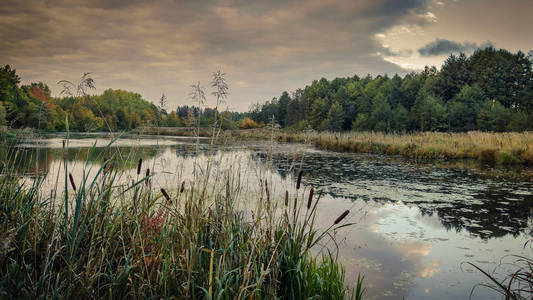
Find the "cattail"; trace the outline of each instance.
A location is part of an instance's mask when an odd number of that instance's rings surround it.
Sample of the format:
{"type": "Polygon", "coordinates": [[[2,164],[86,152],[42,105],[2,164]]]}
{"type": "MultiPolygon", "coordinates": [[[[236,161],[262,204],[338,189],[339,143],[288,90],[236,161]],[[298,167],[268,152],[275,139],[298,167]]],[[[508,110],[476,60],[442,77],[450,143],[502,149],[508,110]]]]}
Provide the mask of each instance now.
{"type": "Polygon", "coordinates": [[[270,194],[268,186],[268,182],[269,181],[265,180],[265,189],[268,203],[270,200],[270,194]]]}
{"type": "Polygon", "coordinates": [[[289,197],[289,193],[286,189],[285,198],[285,204],[286,208],[288,205],[289,197]]]}
{"type": "Polygon", "coordinates": [[[348,215],[349,211],[350,210],[348,210],[344,211],[334,222],[334,225],[337,225],[339,223],[348,215]]]}
{"type": "Polygon", "coordinates": [[[76,191],[76,187],[73,177],[71,173],[69,173],[69,177],[71,185],[74,191],[76,191]]]}
{"type": "Polygon", "coordinates": [[[293,219],[297,218],[296,217],[297,201],[297,197],[294,198],[293,207],[293,219]]]}
{"type": "Polygon", "coordinates": [[[314,192],[314,190],[312,187],[309,193],[309,196],[307,204],[307,209],[309,210],[311,208],[312,200],[314,192]]]}
{"type": "Polygon", "coordinates": [[[142,163],[142,158],[139,158],[137,169],[137,175],[139,175],[141,171],[142,163]]]}
{"type": "MultiPolygon", "coordinates": [[[[147,168],[146,171],[146,176],[147,178],[150,174],[150,168],[147,168]]],[[[148,186],[150,182],[150,179],[146,179],[145,184],[148,186]]]]}
{"type": "Polygon", "coordinates": [[[297,191],[300,187],[302,177],[303,173],[303,172],[301,169],[298,174],[296,187],[297,191]]]}
{"type": "Polygon", "coordinates": [[[168,202],[172,203],[172,202],[169,195],[168,194],[165,189],[161,188],[161,192],[168,202]]]}
{"type": "Polygon", "coordinates": [[[185,188],[185,181],[183,181],[181,185],[180,192],[180,194],[184,192],[185,188]]]}
{"type": "Polygon", "coordinates": [[[103,169],[105,169],[107,168],[107,164],[108,158],[107,157],[104,157],[104,158],[103,162],[104,160],[103,169]]]}

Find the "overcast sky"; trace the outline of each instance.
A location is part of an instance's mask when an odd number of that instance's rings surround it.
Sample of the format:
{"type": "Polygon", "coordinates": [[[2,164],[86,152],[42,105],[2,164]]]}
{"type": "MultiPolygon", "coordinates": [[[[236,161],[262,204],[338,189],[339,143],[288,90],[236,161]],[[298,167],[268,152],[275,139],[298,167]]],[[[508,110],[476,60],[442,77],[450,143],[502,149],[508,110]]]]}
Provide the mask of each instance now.
{"type": "Polygon", "coordinates": [[[229,109],[244,111],[254,102],[262,102],[308,84],[314,79],[352,76],[404,73],[423,68],[426,64],[440,66],[450,52],[473,52],[476,48],[490,46],[526,52],[533,48],[533,39],[531,35],[533,0],[275,0],[271,1],[259,0],[150,0],[108,1],[54,0],[48,1],[2,0],[0,7],[0,65],[10,64],[22,78],[24,83],[42,81],[48,84],[56,96],[60,89],[56,82],[63,79],[77,80],[83,72],[92,72],[99,92],[111,88],[138,92],[148,101],[156,102],[163,92],[167,95],[170,110],[179,105],[192,104],[187,98],[191,84],[199,82],[209,90],[210,74],[217,69],[225,71],[230,87],[228,102],[229,109]]]}

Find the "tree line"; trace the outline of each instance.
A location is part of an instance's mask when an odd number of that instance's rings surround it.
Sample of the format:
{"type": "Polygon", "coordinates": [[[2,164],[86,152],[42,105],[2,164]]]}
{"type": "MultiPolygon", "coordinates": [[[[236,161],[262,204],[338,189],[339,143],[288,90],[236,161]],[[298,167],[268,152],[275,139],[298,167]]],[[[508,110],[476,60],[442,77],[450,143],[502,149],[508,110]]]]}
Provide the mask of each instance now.
{"type": "Polygon", "coordinates": [[[121,90],[108,89],[99,95],[88,95],[82,88],[94,88],[92,79],[84,74],[81,84],[75,85],[67,81],[60,81],[63,85],[65,93],[60,97],[52,97],[50,88],[42,82],[20,85],[21,80],[14,69],[7,65],[0,68],[0,126],[8,126],[14,128],[22,128],[27,127],[50,132],[67,130],[84,132],[129,130],[141,126],[184,127],[200,126],[204,127],[213,125],[218,116],[218,126],[227,129],[237,128],[239,122],[243,117],[243,113],[229,112],[218,112],[217,108],[202,107],[191,105],[178,106],[175,110],[167,111],[166,96],[163,95],[157,105],[147,101],[138,93],[121,90]]]}
{"type": "Polygon", "coordinates": [[[269,123],[273,120],[281,126],[299,130],[307,129],[337,131],[353,130],[360,131],[402,132],[421,131],[468,131],[472,130],[493,131],[521,131],[533,129],[533,51],[526,55],[520,51],[514,54],[506,50],[491,47],[478,50],[468,57],[463,53],[449,56],[439,71],[434,67],[425,67],[424,71],[410,73],[402,77],[396,74],[392,77],[385,75],[376,76],[337,78],[330,81],[324,78],[312,82],[312,84],[291,93],[283,92],[279,98],[253,105],[247,115],[254,121],[260,123],[269,123]]]}

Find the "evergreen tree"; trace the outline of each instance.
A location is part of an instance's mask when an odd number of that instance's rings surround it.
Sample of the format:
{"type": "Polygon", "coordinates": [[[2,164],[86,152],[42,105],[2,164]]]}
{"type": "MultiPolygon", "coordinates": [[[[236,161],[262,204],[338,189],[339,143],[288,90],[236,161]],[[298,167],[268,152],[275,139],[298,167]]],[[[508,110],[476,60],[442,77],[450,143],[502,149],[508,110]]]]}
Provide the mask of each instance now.
{"type": "Polygon", "coordinates": [[[485,131],[493,131],[500,132],[505,131],[507,125],[509,121],[510,115],[508,110],[496,100],[486,100],[478,114],[478,129],[485,131]]]}
{"type": "Polygon", "coordinates": [[[336,132],[336,131],[340,131],[342,130],[343,122],[343,114],[342,107],[336,100],[331,106],[328,112],[327,119],[328,126],[328,130],[336,132]]]}

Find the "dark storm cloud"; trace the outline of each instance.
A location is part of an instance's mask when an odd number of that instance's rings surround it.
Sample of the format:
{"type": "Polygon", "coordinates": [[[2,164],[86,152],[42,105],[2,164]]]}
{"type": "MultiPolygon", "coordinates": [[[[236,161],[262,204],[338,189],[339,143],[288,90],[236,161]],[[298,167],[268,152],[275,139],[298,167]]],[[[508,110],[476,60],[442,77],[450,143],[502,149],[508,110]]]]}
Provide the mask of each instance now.
{"type": "Polygon", "coordinates": [[[45,81],[56,91],[55,83],[61,79],[75,79],[84,71],[94,71],[99,89],[110,87],[137,91],[149,100],[158,98],[163,91],[169,96],[169,101],[175,104],[185,102],[189,84],[198,80],[206,82],[210,73],[220,67],[227,73],[232,87],[232,107],[245,110],[251,102],[270,98],[284,90],[300,87],[319,77],[350,76],[354,74],[405,72],[400,67],[386,61],[375,53],[390,51],[374,39],[374,35],[399,24],[413,24],[422,25],[427,22],[428,0],[403,1],[397,0],[358,1],[348,0],[289,0],[266,1],[224,0],[194,1],[190,0],[120,1],[47,0],[35,2],[6,0],[0,8],[0,64],[12,64],[21,74],[24,81],[45,81]]]}
{"type": "Polygon", "coordinates": [[[444,39],[438,39],[417,50],[423,56],[435,56],[453,53],[457,53],[461,52],[466,53],[471,53],[477,49],[481,49],[493,46],[491,42],[479,45],[475,43],[471,42],[460,43],[444,39]]]}

